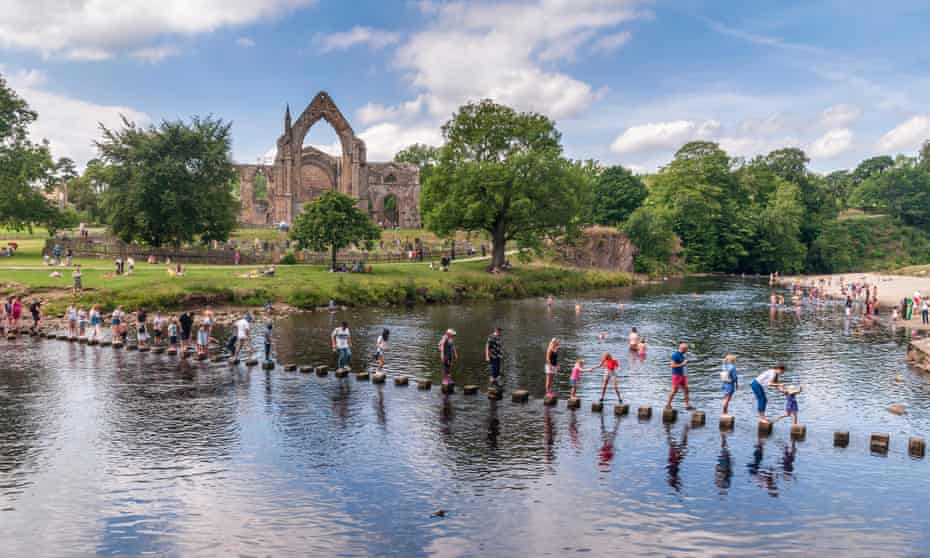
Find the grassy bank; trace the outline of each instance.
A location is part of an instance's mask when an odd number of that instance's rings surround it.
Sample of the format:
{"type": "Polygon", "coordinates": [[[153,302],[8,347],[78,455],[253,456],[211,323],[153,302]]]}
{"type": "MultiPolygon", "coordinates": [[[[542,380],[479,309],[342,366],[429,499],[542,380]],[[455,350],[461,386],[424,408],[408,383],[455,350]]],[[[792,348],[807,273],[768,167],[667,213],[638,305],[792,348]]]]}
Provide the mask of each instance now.
{"type": "MultiPolygon", "coordinates": [[[[274,278],[254,278],[242,277],[256,268],[243,266],[188,265],[184,277],[169,277],[166,266],[137,263],[135,274],[125,276],[112,276],[112,261],[85,259],[74,260],[82,264],[85,293],[76,299],[82,304],[101,304],[105,310],[121,304],[130,309],[142,307],[171,309],[205,305],[260,305],[267,301],[289,304],[303,309],[326,305],[330,298],[344,305],[363,305],[415,303],[441,303],[470,300],[487,300],[546,295],[628,285],[634,281],[629,274],[586,271],[540,263],[522,265],[508,274],[493,275],[484,271],[485,261],[456,262],[449,273],[430,270],[428,265],[411,263],[376,265],[372,274],[333,274],[320,266],[279,266],[274,278]]],[[[20,249],[15,257],[0,259],[0,293],[46,297],[51,311],[61,311],[72,299],[70,269],[45,267],[41,257],[42,240],[19,241],[20,249]],[[63,274],[60,278],[50,277],[50,273],[57,269],[63,274]]]]}

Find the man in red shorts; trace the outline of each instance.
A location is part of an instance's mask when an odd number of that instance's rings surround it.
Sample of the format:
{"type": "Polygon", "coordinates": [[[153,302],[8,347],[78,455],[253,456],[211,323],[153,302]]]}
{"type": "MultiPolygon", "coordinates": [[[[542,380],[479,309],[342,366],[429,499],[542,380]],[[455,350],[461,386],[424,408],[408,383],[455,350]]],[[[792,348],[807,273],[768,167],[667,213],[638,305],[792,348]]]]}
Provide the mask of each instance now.
{"type": "Polygon", "coordinates": [[[672,401],[680,388],[682,388],[684,393],[684,401],[687,410],[692,410],[695,408],[690,404],[689,397],[689,391],[687,379],[687,363],[686,354],[689,346],[685,343],[681,343],[677,351],[673,352],[671,356],[672,390],[668,398],[666,407],[671,407],[672,401]]]}

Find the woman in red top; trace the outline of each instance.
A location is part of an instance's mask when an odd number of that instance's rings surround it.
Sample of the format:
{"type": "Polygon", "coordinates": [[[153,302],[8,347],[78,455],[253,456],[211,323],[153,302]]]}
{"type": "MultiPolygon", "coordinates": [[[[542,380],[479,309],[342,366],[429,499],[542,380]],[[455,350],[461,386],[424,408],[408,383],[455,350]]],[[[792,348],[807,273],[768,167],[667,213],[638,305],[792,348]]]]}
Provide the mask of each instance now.
{"type": "Polygon", "coordinates": [[[614,359],[609,352],[605,352],[599,364],[592,369],[593,370],[601,367],[605,367],[605,373],[602,385],[602,390],[600,402],[604,402],[608,381],[612,380],[613,386],[619,402],[622,402],[622,397],[618,387],[617,374],[620,368],[620,364],[618,360],[614,359]]]}

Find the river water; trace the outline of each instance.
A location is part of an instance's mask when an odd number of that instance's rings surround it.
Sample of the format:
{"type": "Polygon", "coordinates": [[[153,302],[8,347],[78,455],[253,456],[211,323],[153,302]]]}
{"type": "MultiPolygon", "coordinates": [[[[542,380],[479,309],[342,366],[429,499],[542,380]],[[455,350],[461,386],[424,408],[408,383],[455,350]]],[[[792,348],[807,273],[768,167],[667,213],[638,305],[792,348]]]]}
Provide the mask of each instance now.
{"type": "MultiPolygon", "coordinates": [[[[907,456],[907,437],[930,432],[930,378],[905,367],[903,355],[909,332],[845,317],[837,304],[769,311],[767,284],[734,279],[702,278],[556,300],[550,312],[542,299],[444,307],[382,308],[302,315],[280,321],[274,332],[279,362],[333,363],[327,345],[333,319],[351,322],[358,369],[383,326],[392,330],[386,372],[439,378],[437,344],[444,328],[457,328],[461,362],[455,373],[458,383],[484,383],[483,342],[493,324],[504,328],[506,398],[496,403],[485,398],[385,385],[218,363],[178,363],[177,358],[27,338],[0,342],[0,539],[3,556],[231,556],[341,555],[554,556],[576,554],[771,556],[788,555],[918,556],[926,553],[930,521],[921,509],[927,494],[928,462],[907,456]],[[611,392],[603,415],[590,412],[590,401],[599,397],[600,373],[584,376],[580,411],[542,407],[544,346],[554,335],[562,339],[562,363],[584,357],[591,366],[606,349],[622,358],[621,387],[632,416],[614,417],[611,392]],[[750,379],[779,360],[787,365],[786,381],[804,387],[798,403],[808,439],[793,443],[783,420],[768,439],[757,436],[750,379]],[[708,414],[707,426],[692,429],[684,412],[675,425],[638,421],[634,410],[641,404],[661,408],[669,385],[668,355],[680,339],[692,343],[690,379],[694,404],[708,414]],[[718,430],[720,360],[727,351],[736,354],[743,383],[734,400],[735,431],[724,434],[718,430]],[[625,350],[632,324],[648,339],[649,353],[642,361],[625,350]],[[868,435],[874,430],[892,434],[891,450],[885,457],[869,453],[868,435]],[[510,402],[509,389],[527,387],[534,397],[527,405],[510,402]],[[833,430],[851,431],[848,448],[833,448],[833,430]],[[903,417],[886,412],[890,404],[907,405],[903,417]]],[[[559,392],[567,394],[567,369],[563,368],[559,392]]],[[[772,411],[781,411],[783,398],[772,395],[772,411]]]]}

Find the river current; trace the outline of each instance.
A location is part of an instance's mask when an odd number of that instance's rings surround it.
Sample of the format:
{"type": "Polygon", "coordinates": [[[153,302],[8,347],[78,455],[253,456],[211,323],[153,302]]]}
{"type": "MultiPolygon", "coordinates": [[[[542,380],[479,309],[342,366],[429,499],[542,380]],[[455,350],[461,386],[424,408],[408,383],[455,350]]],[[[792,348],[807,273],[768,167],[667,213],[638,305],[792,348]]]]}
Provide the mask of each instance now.
{"type": "MultiPolygon", "coordinates": [[[[273,347],[279,363],[335,364],[327,345],[334,323],[347,319],[353,332],[355,369],[364,367],[382,327],[391,329],[386,373],[432,377],[433,391],[358,381],[222,363],[179,362],[178,358],[26,337],[0,341],[0,543],[3,556],[252,556],[325,555],[560,556],[578,553],[670,556],[758,556],[787,555],[916,556],[926,554],[930,521],[921,509],[928,494],[928,461],[907,456],[907,437],[930,434],[930,378],[904,365],[908,331],[845,315],[835,302],[772,310],[767,284],[741,279],[698,278],[555,300],[551,309],[540,299],[448,306],[392,307],[297,315],[277,321],[273,347]],[[583,376],[580,410],[543,407],[545,345],[552,336],[562,339],[560,396],[568,396],[568,367],[578,357],[593,365],[606,350],[621,358],[620,386],[632,415],[615,418],[611,389],[602,414],[591,412],[590,403],[599,397],[601,373],[583,376]],[[779,361],[787,366],[786,382],[801,385],[800,419],[808,427],[805,441],[792,441],[784,420],[768,438],[757,435],[750,380],[779,361]],[[691,343],[689,375],[694,405],[708,415],[705,427],[692,427],[678,400],[679,421],[663,426],[660,411],[670,383],[669,355],[680,340],[691,343]],[[439,394],[438,342],[444,329],[458,331],[456,382],[482,385],[478,396],[439,394]],[[495,324],[504,328],[504,400],[487,400],[483,341],[495,324]],[[735,353],[742,383],[731,405],[736,430],[720,433],[720,364],[725,353],[735,353]],[[633,325],[646,337],[649,349],[643,360],[627,351],[626,338],[633,325]],[[892,446],[886,456],[869,452],[869,432],[890,432],[892,446]],[[533,396],[528,404],[510,402],[513,388],[527,388],[533,396]],[[849,430],[849,447],[833,448],[833,431],[849,430]],[[650,422],[637,420],[635,408],[648,405],[657,410],[650,422]],[[907,406],[902,417],[885,410],[893,403],[907,406]]],[[[782,411],[783,397],[771,394],[770,414],[782,411]]]]}

